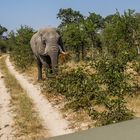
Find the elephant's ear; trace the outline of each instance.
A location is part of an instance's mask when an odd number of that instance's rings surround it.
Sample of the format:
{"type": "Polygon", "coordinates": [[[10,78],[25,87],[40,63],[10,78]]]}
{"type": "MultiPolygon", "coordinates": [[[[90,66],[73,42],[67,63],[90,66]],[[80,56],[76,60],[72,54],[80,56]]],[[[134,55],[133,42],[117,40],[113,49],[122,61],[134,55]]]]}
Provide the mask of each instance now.
{"type": "Polygon", "coordinates": [[[44,29],[40,29],[38,32],[39,35],[41,39],[41,43],[42,42],[43,30],[44,29]]]}

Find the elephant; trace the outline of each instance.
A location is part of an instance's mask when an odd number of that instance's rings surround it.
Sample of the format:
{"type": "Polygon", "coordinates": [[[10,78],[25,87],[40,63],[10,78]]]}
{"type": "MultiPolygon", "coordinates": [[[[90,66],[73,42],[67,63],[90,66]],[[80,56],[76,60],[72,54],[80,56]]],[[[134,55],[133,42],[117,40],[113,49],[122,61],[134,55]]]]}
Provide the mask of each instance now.
{"type": "Polygon", "coordinates": [[[50,27],[46,27],[38,30],[32,37],[30,41],[30,45],[33,53],[37,62],[38,72],[38,80],[42,80],[42,67],[43,65],[45,70],[50,69],[50,72],[54,74],[55,75],[57,75],[58,71],[58,57],[60,53],[65,52],[63,45],[62,39],[59,32],[58,32],[56,28],[50,27]]]}

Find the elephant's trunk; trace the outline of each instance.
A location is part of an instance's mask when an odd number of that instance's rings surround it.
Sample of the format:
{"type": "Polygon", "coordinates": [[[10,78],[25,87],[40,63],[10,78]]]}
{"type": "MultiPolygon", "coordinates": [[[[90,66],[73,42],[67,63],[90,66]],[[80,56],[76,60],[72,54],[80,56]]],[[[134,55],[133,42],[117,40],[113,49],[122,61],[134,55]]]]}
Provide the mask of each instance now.
{"type": "Polygon", "coordinates": [[[48,52],[46,53],[50,56],[51,60],[51,65],[53,73],[56,74],[58,73],[58,53],[59,51],[58,46],[51,46],[48,52]]]}

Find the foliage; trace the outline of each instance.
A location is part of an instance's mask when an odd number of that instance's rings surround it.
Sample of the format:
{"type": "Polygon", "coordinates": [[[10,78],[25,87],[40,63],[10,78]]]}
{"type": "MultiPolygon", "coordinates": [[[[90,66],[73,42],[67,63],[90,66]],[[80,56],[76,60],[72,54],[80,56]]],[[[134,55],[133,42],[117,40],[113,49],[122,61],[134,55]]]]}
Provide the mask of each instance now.
{"type": "Polygon", "coordinates": [[[83,26],[84,30],[89,38],[91,42],[91,46],[94,47],[99,47],[97,41],[98,43],[97,39],[98,35],[97,35],[103,27],[104,23],[103,18],[99,15],[98,15],[95,13],[89,13],[89,15],[83,22],[83,26]]]}
{"type": "Polygon", "coordinates": [[[139,45],[140,41],[139,39],[140,31],[138,34],[139,26],[139,20],[137,19],[135,14],[134,11],[130,10],[126,11],[128,12],[124,12],[124,15],[120,15],[119,12],[116,12],[112,17],[110,21],[105,23],[105,27],[103,31],[103,38],[104,46],[106,46],[107,50],[107,51],[111,52],[114,56],[117,56],[118,52],[124,49],[125,48],[120,48],[123,47],[122,42],[126,44],[130,48],[127,48],[127,53],[131,53],[130,57],[127,59],[132,60],[136,55],[137,53],[136,48],[138,43],[139,45]]]}
{"type": "MultiPolygon", "coordinates": [[[[133,88],[129,81],[133,81],[130,75],[126,73],[128,63],[135,63],[134,70],[139,72],[140,36],[140,14],[136,13],[132,10],[127,10],[122,15],[117,11],[114,15],[109,15],[104,18],[94,12],[89,14],[87,17],[83,16],[79,11],[75,11],[70,8],[67,9],[60,9],[57,15],[61,22],[58,28],[62,36],[63,41],[67,51],[71,51],[75,56],[75,61],[86,60],[87,56],[90,59],[86,63],[84,67],[80,66],[74,69],[68,71],[66,70],[70,68],[61,67],[59,75],[53,79],[48,79],[48,82],[45,81],[43,87],[47,90],[54,93],[59,93],[63,95],[67,98],[68,103],[65,107],[70,107],[76,110],[82,108],[86,110],[92,118],[97,120],[97,125],[103,125],[118,122],[129,119],[133,118],[132,112],[127,109],[126,105],[126,101],[124,97],[127,95],[132,95],[132,90],[133,88]],[[93,74],[85,72],[86,67],[90,67],[91,71],[93,69],[97,72],[93,74]],[[101,107],[102,111],[97,110],[101,107]]],[[[31,37],[33,33],[33,29],[26,26],[21,26],[21,28],[17,30],[17,33],[12,32],[9,34],[8,47],[11,51],[11,56],[15,62],[20,68],[24,69],[28,67],[33,62],[33,58],[31,50],[29,46],[29,42],[31,37]]]]}
{"type": "Polygon", "coordinates": [[[0,39],[0,51],[5,53],[6,51],[7,45],[7,41],[5,40],[0,39]]]}
{"type": "Polygon", "coordinates": [[[57,19],[58,17],[61,21],[62,19],[61,25],[60,23],[59,29],[61,33],[63,40],[65,46],[68,51],[70,51],[74,52],[75,56],[75,60],[78,61],[80,60],[80,52],[82,52],[82,56],[81,57],[83,60],[84,56],[84,52],[85,38],[84,33],[82,29],[81,21],[84,19],[82,13],[81,15],[79,11],[75,11],[70,8],[67,9],[60,9],[58,14],[57,15],[57,19]]]}
{"type": "Polygon", "coordinates": [[[4,32],[7,32],[7,29],[1,25],[0,26],[0,36],[3,35],[4,32]]]}
{"type": "Polygon", "coordinates": [[[61,27],[65,26],[71,23],[79,23],[83,17],[83,15],[78,11],[74,11],[74,10],[70,8],[64,9],[61,8],[58,13],[57,15],[57,19],[58,18],[62,21],[60,25],[58,26],[61,27]]]}
{"type": "Polygon", "coordinates": [[[77,110],[81,108],[85,109],[93,119],[97,119],[97,125],[102,125],[119,122],[125,120],[133,118],[131,112],[127,109],[125,105],[126,102],[123,96],[131,94],[131,87],[128,83],[128,79],[129,79],[128,75],[125,74],[125,65],[117,58],[112,59],[112,57],[99,57],[94,65],[91,61],[91,63],[87,64],[86,66],[87,68],[90,64],[91,69],[92,67],[96,68],[96,74],[89,74],[84,72],[84,68],[83,67],[79,67],[70,71],[66,72],[63,70],[61,74],[55,79],[50,79],[47,83],[47,87],[45,90],[53,91],[53,92],[62,94],[63,96],[64,94],[68,101],[67,107],[71,107],[75,110],[77,110]],[[100,106],[100,105],[104,106],[104,110],[101,112],[97,112],[99,111],[94,108],[94,106],[100,106]]]}
{"type": "Polygon", "coordinates": [[[7,37],[6,36],[2,36],[4,32],[7,32],[7,29],[4,27],[0,25],[0,52],[4,52],[5,54],[7,47],[7,37]]]}
{"type": "Polygon", "coordinates": [[[58,17],[61,21],[61,23],[59,27],[59,29],[62,35],[64,43],[68,51],[72,51],[75,55],[76,61],[83,60],[86,58],[86,53],[89,48],[92,48],[93,50],[93,47],[101,48],[101,44],[98,33],[103,26],[103,18],[99,15],[94,14],[96,13],[89,13],[89,16],[87,17],[82,16],[79,11],[75,11],[70,8],[67,9],[60,9],[59,14],[58,12],[58,17]],[[81,54],[81,58],[80,56],[81,54]]]}
{"type": "MultiPolygon", "coordinates": [[[[104,85],[105,89],[100,93],[99,91],[99,94],[105,94],[104,96],[106,97],[105,100],[104,104],[106,108],[106,110],[105,111],[101,113],[100,122],[102,125],[119,122],[125,120],[129,119],[133,116],[132,115],[125,105],[126,102],[124,98],[125,95],[131,95],[131,88],[132,88],[128,81],[129,81],[130,77],[125,73],[127,62],[125,64],[125,56],[124,58],[120,58],[119,54],[118,56],[114,58],[106,56],[101,57],[101,59],[97,62],[96,66],[98,73],[98,79],[100,79],[100,84],[103,85],[104,85]]],[[[120,53],[122,53],[121,51],[120,53]]]]}
{"type": "MultiPolygon", "coordinates": [[[[70,101],[68,106],[70,106],[76,110],[80,109],[81,108],[86,108],[91,106],[92,100],[96,97],[96,93],[92,92],[98,89],[96,88],[97,84],[93,84],[93,81],[95,81],[94,77],[89,76],[89,77],[83,72],[83,68],[82,67],[78,67],[77,69],[67,72],[63,72],[55,79],[50,79],[47,84],[48,85],[47,88],[49,91],[54,91],[54,89],[56,93],[60,93],[66,96],[66,98],[70,101]]],[[[64,67],[63,69],[65,69],[64,67]]]]}
{"type": "Polygon", "coordinates": [[[32,64],[33,60],[33,56],[30,46],[30,41],[31,37],[33,34],[34,33],[32,28],[25,26],[21,26],[21,28],[17,30],[17,33],[11,32],[9,35],[9,44],[11,51],[11,58],[14,60],[15,64],[23,70],[24,70],[30,66],[32,64]]]}
{"type": "Polygon", "coordinates": [[[71,46],[76,46],[81,45],[82,36],[77,33],[82,33],[89,40],[84,39],[90,44],[97,42],[97,37],[99,37],[103,50],[97,54],[94,62],[91,58],[91,62],[86,64],[86,67],[94,68],[96,72],[95,74],[84,73],[84,67],[79,67],[70,71],[62,71],[59,76],[55,79],[50,79],[47,84],[49,91],[51,91],[65,95],[69,103],[65,106],[71,107],[76,110],[82,108],[86,110],[92,118],[97,120],[97,125],[104,125],[130,119],[133,117],[132,112],[127,109],[126,105],[126,101],[124,97],[127,95],[132,95],[132,90],[133,88],[129,81],[133,81],[130,75],[126,73],[127,65],[134,60],[137,61],[138,56],[137,49],[139,42],[139,34],[140,36],[139,27],[139,17],[131,10],[127,10],[129,11],[124,12],[124,15],[120,15],[118,11],[114,14],[104,20],[104,25],[102,18],[94,13],[90,18],[85,19],[80,21],[80,26],[76,26],[76,23],[71,23],[64,27],[62,31],[65,42],[64,43],[71,46]],[[96,109],[96,106],[102,106],[103,108],[101,112],[96,109]],[[94,41],[92,43],[92,37],[96,36],[94,41]],[[91,18],[95,19],[92,22],[91,18]]]}
{"type": "Polygon", "coordinates": [[[136,71],[140,76],[140,56],[138,57],[137,58],[134,62],[133,60],[133,67],[134,71],[136,71]]]}
{"type": "Polygon", "coordinates": [[[84,59],[85,52],[83,51],[85,51],[84,48],[86,45],[85,35],[83,30],[81,29],[80,25],[75,23],[70,23],[72,24],[67,25],[67,28],[64,28],[61,34],[62,34],[63,40],[65,45],[68,50],[74,52],[75,56],[75,60],[78,61],[81,59],[84,59]],[[81,56],[80,58],[80,53],[82,53],[81,56]]]}

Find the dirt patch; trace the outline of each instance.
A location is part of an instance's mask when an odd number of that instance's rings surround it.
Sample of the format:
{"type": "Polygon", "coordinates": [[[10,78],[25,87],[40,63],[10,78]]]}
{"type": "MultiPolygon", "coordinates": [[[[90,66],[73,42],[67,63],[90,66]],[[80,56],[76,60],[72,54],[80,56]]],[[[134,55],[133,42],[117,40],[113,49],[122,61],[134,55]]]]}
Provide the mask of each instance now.
{"type": "Polygon", "coordinates": [[[12,140],[13,138],[13,132],[12,128],[13,122],[13,117],[11,112],[10,103],[10,96],[7,89],[6,89],[4,81],[4,77],[0,71],[0,140],[12,140]]]}
{"type": "Polygon", "coordinates": [[[50,136],[54,136],[61,135],[73,132],[72,130],[68,128],[68,122],[65,120],[63,118],[59,111],[56,108],[52,107],[51,103],[49,103],[49,101],[45,99],[45,97],[41,94],[40,89],[39,87],[34,85],[28,81],[26,77],[21,74],[20,74],[16,71],[15,70],[12,64],[10,63],[9,58],[10,57],[7,57],[6,62],[8,68],[12,75],[16,76],[15,77],[18,81],[23,89],[27,92],[28,96],[32,99],[35,108],[39,114],[41,119],[43,120],[43,124],[44,128],[46,128],[50,134],[50,136]]]}
{"type": "MultiPolygon", "coordinates": [[[[63,119],[64,118],[69,121],[69,128],[76,130],[74,131],[85,130],[91,128],[95,126],[96,121],[91,119],[91,117],[83,110],[82,109],[78,111],[74,111],[71,109],[65,109],[64,107],[67,102],[64,96],[58,93],[54,93],[56,94],[47,91],[46,88],[45,86],[44,88],[44,83],[48,81],[46,80],[44,80],[40,82],[37,82],[37,68],[35,65],[33,66],[25,72],[25,75],[29,78],[30,82],[34,83],[35,85],[39,85],[41,87],[42,93],[46,98],[53,106],[59,110],[60,110],[63,115],[63,119]]],[[[65,64],[69,67],[71,66],[72,69],[76,67],[77,66],[76,63],[72,62],[65,64]]],[[[80,67],[81,63],[84,65],[82,62],[79,64],[78,64],[80,67]]],[[[86,71],[88,69],[87,67],[86,71]]]]}

